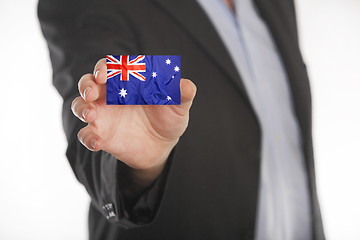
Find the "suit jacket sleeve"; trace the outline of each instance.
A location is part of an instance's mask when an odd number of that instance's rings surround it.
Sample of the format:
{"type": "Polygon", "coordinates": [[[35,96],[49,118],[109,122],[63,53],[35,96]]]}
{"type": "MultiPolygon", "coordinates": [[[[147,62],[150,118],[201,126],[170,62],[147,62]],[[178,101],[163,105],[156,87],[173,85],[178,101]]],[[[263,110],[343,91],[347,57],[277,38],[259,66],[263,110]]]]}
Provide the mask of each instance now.
{"type": "Polygon", "coordinates": [[[64,100],[63,105],[63,125],[68,143],[66,155],[77,178],[85,187],[90,196],[93,203],[96,207],[109,221],[118,223],[126,228],[138,226],[148,223],[154,218],[159,207],[164,190],[171,160],[173,153],[170,154],[169,160],[163,172],[151,186],[143,192],[136,202],[131,203],[131,208],[127,207],[120,190],[126,182],[123,176],[119,176],[120,171],[127,166],[110,154],[103,151],[93,152],[86,149],[77,139],[77,132],[85,125],[71,113],[71,102],[78,95],[77,83],[82,75],[92,70],[96,62],[108,54],[138,54],[140,49],[136,41],[135,34],[126,20],[126,12],[114,14],[109,13],[107,1],[69,0],[39,0],[38,13],[43,33],[48,43],[53,70],[53,83],[64,100]]]}

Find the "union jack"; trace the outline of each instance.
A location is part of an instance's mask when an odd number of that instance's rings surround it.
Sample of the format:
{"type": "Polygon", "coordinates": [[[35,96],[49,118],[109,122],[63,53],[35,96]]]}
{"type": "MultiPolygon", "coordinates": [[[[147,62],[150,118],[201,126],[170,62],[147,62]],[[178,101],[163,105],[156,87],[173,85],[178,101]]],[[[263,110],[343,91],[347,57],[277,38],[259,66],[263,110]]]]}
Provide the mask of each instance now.
{"type": "Polygon", "coordinates": [[[129,60],[129,55],[121,55],[119,60],[114,57],[115,56],[109,55],[107,57],[106,55],[107,69],[107,77],[108,79],[113,77],[119,74],[121,74],[120,80],[123,81],[129,81],[129,74],[130,74],[134,77],[142,81],[146,80],[145,76],[140,73],[145,72],[146,72],[146,64],[144,63],[138,63],[143,60],[144,60],[145,56],[146,55],[139,55],[134,59],[130,61],[129,60]]]}

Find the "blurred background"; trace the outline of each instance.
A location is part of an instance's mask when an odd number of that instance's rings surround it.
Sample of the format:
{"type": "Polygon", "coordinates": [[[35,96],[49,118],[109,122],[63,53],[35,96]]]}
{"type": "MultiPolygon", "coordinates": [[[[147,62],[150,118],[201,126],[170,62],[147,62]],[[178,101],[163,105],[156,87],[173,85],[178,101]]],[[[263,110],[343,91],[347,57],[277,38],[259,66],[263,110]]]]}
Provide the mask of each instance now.
{"type": "MultiPolygon", "coordinates": [[[[87,217],[89,198],[84,188],[77,182],[65,157],[66,144],[61,122],[61,100],[51,83],[52,73],[46,44],[42,36],[36,14],[37,0],[0,0],[0,64],[1,68],[0,115],[0,240],[34,239],[38,240],[59,239],[87,239],[87,217]]],[[[314,106],[314,139],[317,173],[318,189],[325,230],[328,239],[354,240],[360,238],[360,72],[360,0],[296,0],[301,47],[311,80],[314,106]]]]}

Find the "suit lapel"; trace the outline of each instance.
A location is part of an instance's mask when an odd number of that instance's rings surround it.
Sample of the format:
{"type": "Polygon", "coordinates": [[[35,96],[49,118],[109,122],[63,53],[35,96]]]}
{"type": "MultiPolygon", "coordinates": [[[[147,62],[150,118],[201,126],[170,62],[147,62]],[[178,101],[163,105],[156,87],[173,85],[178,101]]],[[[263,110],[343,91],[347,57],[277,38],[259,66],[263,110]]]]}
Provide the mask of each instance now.
{"type": "Polygon", "coordinates": [[[239,90],[249,104],[249,100],[244,86],[228,52],[215,29],[205,13],[195,0],[184,0],[180,1],[176,0],[154,0],[156,3],[176,19],[176,20],[192,37],[214,62],[229,78],[232,82],[239,90]]]}

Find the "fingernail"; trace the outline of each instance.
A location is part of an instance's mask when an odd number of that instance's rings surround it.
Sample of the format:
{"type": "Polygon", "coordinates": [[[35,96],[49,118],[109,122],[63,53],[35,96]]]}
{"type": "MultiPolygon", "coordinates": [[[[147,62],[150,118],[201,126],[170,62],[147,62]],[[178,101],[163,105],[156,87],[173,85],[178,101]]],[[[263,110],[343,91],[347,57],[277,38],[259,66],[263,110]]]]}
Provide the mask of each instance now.
{"type": "Polygon", "coordinates": [[[82,114],[83,119],[85,120],[87,115],[89,111],[89,109],[85,109],[82,114]]]}
{"type": "Polygon", "coordinates": [[[83,95],[84,100],[86,100],[86,97],[89,92],[90,92],[91,88],[92,87],[88,87],[84,90],[83,95]]]}
{"type": "Polygon", "coordinates": [[[93,149],[97,148],[96,147],[96,140],[93,140],[91,143],[92,150],[93,149]]]}
{"type": "Polygon", "coordinates": [[[95,74],[94,75],[95,79],[96,79],[99,72],[99,70],[96,70],[95,74]]]}

